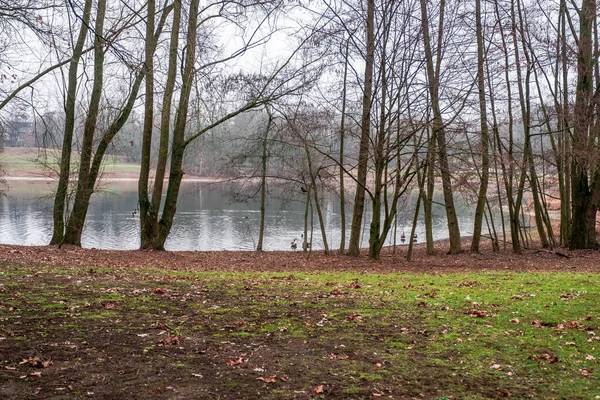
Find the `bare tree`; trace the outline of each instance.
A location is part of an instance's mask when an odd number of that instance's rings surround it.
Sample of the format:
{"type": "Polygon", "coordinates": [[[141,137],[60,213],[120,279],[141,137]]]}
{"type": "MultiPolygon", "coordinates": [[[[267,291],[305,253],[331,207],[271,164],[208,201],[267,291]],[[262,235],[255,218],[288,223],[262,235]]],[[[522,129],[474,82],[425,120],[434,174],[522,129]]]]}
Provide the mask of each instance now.
{"type": "MultiPolygon", "coordinates": [[[[236,74],[225,79],[226,87],[225,94],[236,90],[237,104],[219,116],[213,116],[205,123],[200,122],[191,133],[188,129],[190,99],[195,86],[194,81],[205,75],[209,76],[212,69],[244,54],[247,50],[264,42],[265,38],[256,38],[260,29],[277,9],[278,3],[266,10],[266,15],[259,22],[259,26],[250,34],[250,39],[242,48],[223,58],[218,58],[197,66],[196,51],[205,49],[198,44],[199,30],[204,24],[227,13],[227,6],[239,11],[235,3],[211,3],[200,9],[198,0],[192,0],[187,11],[187,23],[185,35],[185,50],[181,70],[179,96],[172,131],[172,140],[170,150],[169,178],[161,214],[156,230],[150,231],[145,227],[151,210],[158,214],[159,207],[151,208],[147,197],[140,189],[140,216],[142,223],[142,248],[152,248],[163,251],[167,237],[170,233],[176,211],[177,202],[184,173],[183,162],[186,148],[207,132],[245,112],[259,108],[302,87],[315,78],[309,69],[292,67],[292,61],[309,40],[310,36],[302,40],[297,50],[286,60],[274,68],[270,74],[236,74]],[[211,14],[216,9],[218,14],[211,14]]],[[[139,183],[140,188],[147,185],[149,163],[144,162],[139,183]]],[[[260,8],[263,4],[259,2],[246,5],[244,9],[260,8]]],[[[158,193],[155,188],[152,199],[160,203],[162,193],[158,193]]],[[[318,59],[318,55],[307,63],[309,65],[318,59]]],[[[207,86],[215,85],[214,81],[207,86]]],[[[145,111],[150,112],[150,106],[145,111]]],[[[170,70],[169,74],[176,73],[170,70]]]]}
{"type": "Polygon", "coordinates": [[[483,39],[483,35],[481,7],[481,0],[475,0],[475,13],[476,25],[477,47],[477,81],[479,97],[481,136],[482,169],[480,186],[475,214],[473,236],[471,247],[471,252],[479,252],[479,245],[481,234],[484,210],[486,202],[487,189],[489,180],[489,136],[488,129],[484,71],[485,51],[483,39]]]}
{"type": "MultiPolygon", "coordinates": [[[[133,77],[130,90],[116,115],[99,138],[97,134],[99,127],[97,123],[102,90],[105,47],[110,44],[103,35],[104,10],[105,4],[102,0],[97,4],[96,23],[94,29],[95,42],[94,47],[94,80],[84,128],[77,186],[71,211],[69,216],[64,235],[58,243],[81,245],[81,238],[89,206],[90,200],[101,172],[101,168],[104,157],[112,141],[127,121],[134,107],[141,84],[146,74],[146,69],[134,69],[132,73],[133,77]],[[94,150],[94,142],[98,143],[94,150]]],[[[168,6],[163,8],[160,20],[155,32],[150,34],[150,39],[154,45],[150,50],[155,51],[157,42],[172,7],[168,6]]],[[[63,156],[66,148],[70,149],[66,138],[63,144],[63,156]]],[[[55,233],[62,229],[55,219],[55,233]]],[[[59,203],[55,199],[55,210],[59,203]]],[[[60,179],[63,173],[61,168],[60,179]]],[[[123,30],[123,24],[119,27],[123,30]]],[[[125,26],[129,25],[127,20],[125,26]]],[[[68,204],[64,204],[65,209],[68,204]]],[[[65,161],[61,159],[61,163],[65,161]]]]}
{"type": "Polygon", "coordinates": [[[86,0],[81,19],[81,23],[69,67],[67,94],[65,108],[65,123],[58,185],[54,202],[53,215],[53,233],[50,244],[58,244],[62,243],[64,236],[65,214],[65,210],[67,206],[67,194],[69,181],[71,162],[71,150],[75,120],[75,106],[79,63],[82,55],[89,24],[92,6],[92,0],[86,0]]]}
{"type": "Polygon", "coordinates": [[[373,87],[373,75],[375,59],[375,0],[367,0],[366,25],[365,31],[366,41],[365,65],[363,86],[362,109],[362,114],[360,123],[361,131],[360,143],[358,159],[358,175],[356,181],[356,187],[349,245],[347,255],[356,256],[360,255],[360,241],[365,199],[365,189],[367,181],[367,175],[369,155],[369,145],[371,126],[371,110],[373,87]]]}
{"type": "Polygon", "coordinates": [[[440,6],[438,26],[437,45],[435,53],[435,60],[429,32],[429,19],[428,15],[427,4],[425,0],[421,0],[421,16],[423,40],[425,53],[427,75],[430,99],[432,109],[433,117],[432,127],[434,138],[437,142],[437,151],[445,204],[450,243],[450,254],[461,253],[461,240],[457,217],[454,202],[448,158],[445,127],[440,106],[439,92],[440,88],[440,68],[443,55],[442,47],[443,43],[445,0],[440,0],[440,6]]]}
{"type": "Polygon", "coordinates": [[[575,94],[574,122],[573,131],[571,176],[572,188],[572,221],[569,245],[571,249],[579,249],[594,248],[598,246],[595,232],[597,211],[600,204],[600,171],[598,167],[598,158],[600,154],[597,142],[599,127],[596,122],[598,109],[594,87],[594,66],[596,62],[593,50],[594,42],[593,27],[597,23],[596,14],[596,0],[583,0],[578,12],[579,22],[579,33],[577,51],[577,84],[575,94]]]}

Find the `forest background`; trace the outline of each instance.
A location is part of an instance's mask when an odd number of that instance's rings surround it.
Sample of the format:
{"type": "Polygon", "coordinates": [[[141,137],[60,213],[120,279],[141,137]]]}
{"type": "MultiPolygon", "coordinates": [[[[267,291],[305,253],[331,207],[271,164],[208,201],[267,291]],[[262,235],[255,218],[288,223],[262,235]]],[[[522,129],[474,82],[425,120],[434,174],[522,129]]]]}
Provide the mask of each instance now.
{"type": "MultiPolygon", "coordinates": [[[[566,245],[573,249],[596,248],[596,214],[600,201],[598,93],[600,78],[596,1],[481,0],[467,1],[239,1],[67,1],[1,0],[0,5],[0,81],[3,146],[25,145],[25,136],[39,152],[38,160],[57,180],[53,211],[54,229],[51,243],[80,245],[90,199],[96,191],[107,156],[118,156],[140,164],[138,189],[142,247],[162,250],[171,229],[184,172],[245,181],[248,195],[260,198],[262,214],[272,186],[284,185],[288,191],[305,194],[306,210],[313,210],[324,227],[320,204],[324,195],[335,195],[342,204],[353,203],[352,215],[342,215],[341,232],[351,225],[350,237],[330,246],[350,255],[357,255],[366,202],[373,211],[369,226],[369,258],[377,259],[393,227],[399,201],[416,192],[415,222],[423,210],[428,254],[434,252],[431,217],[436,192],[442,192],[447,221],[450,254],[464,251],[454,204],[457,194],[472,199],[475,216],[470,250],[478,253],[482,237],[490,240],[494,249],[509,247],[516,254],[538,242],[544,248],[566,245]],[[495,211],[501,213],[500,226],[493,225],[495,211]]],[[[263,217],[257,249],[262,250],[263,217]]],[[[331,251],[322,228],[325,253],[331,251]]]]}

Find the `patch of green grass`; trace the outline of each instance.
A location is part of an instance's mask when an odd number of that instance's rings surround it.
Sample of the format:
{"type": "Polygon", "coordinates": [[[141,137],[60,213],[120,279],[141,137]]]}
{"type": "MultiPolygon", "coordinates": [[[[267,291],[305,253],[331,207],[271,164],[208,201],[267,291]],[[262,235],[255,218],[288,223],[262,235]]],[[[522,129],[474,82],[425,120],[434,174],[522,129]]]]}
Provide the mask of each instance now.
{"type": "MultiPolygon", "coordinates": [[[[559,273],[496,273],[429,275],[421,274],[311,273],[188,272],[151,269],[121,270],[94,267],[94,274],[84,268],[18,267],[3,266],[0,277],[5,289],[0,295],[0,315],[6,331],[22,332],[27,321],[36,327],[40,341],[54,336],[62,330],[77,332],[78,341],[93,341],[90,332],[100,332],[116,342],[126,339],[129,354],[166,355],[171,367],[195,374],[206,361],[209,372],[217,365],[234,374],[223,379],[227,387],[244,390],[233,372],[251,373],[254,368],[265,369],[264,376],[302,371],[289,380],[297,386],[273,385],[281,399],[293,396],[293,390],[312,390],[323,382],[350,397],[389,392],[396,398],[410,398],[423,394],[428,398],[497,398],[508,392],[515,398],[588,398],[600,395],[600,322],[596,295],[600,288],[599,275],[559,273]],[[65,325],[38,328],[39,322],[52,317],[69,319],[65,325]],[[225,361],[244,358],[244,367],[226,366],[225,361]],[[65,279],[81,279],[81,285],[65,284],[65,279]],[[224,352],[199,356],[196,350],[224,352]],[[177,360],[176,350],[186,354],[185,362],[177,360]],[[172,343],[169,336],[178,336],[182,342],[172,343]],[[153,292],[159,286],[165,293],[153,292]],[[115,275],[127,278],[115,281],[115,275]]],[[[18,336],[7,338],[0,346],[18,341],[18,336]]],[[[264,398],[277,398],[274,392],[265,391],[264,398]]],[[[257,384],[254,374],[243,384],[257,384]]],[[[165,382],[175,381],[177,377],[170,374],[165,382]]]]}

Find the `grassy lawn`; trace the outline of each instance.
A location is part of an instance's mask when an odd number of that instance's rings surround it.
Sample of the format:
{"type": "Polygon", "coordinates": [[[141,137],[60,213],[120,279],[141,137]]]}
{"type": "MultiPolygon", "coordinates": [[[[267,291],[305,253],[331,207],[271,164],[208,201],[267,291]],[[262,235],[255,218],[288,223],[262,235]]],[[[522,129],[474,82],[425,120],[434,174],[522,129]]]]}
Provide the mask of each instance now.
{"type": "MultiPolygon", "coordinates": [[[[9,174],[16,172],[35,175],[40,173],[43,168],[43,163],[47,163],[50,168],[55,170],[59,170],[60,149],[48,149],[39,151],[35,148],[21,148],[5,147],[4,151],[0,153],[0,164],[5,172],[9,174]]],[[[140,165],[132,163],[127,163],[118,157],[108,155],[104,157],[103,166],[105,172],[110,173],[139,173],[140,165]]],[[[77,170],[79,156],[77,152],[72,155],[72,168],[77,170]]]]}
{"type": "Polygon", "coordinates": [[[48,267],[0,264],[0,398],[261,399],[370,399],[374,398],[461,399],[513,398],[576,399],[600,399],[600,316],[598,302],[600,277],[594,274],[560,273],[404,274],[181,272],[147,269],[48,267]]]}

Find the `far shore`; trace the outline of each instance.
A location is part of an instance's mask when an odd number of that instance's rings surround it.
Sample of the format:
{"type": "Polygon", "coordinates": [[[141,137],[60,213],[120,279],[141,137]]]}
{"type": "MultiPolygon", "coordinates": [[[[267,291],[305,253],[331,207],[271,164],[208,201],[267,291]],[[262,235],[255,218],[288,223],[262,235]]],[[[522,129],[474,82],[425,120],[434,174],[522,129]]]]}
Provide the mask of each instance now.
{"type": "MultiPolygon", "coordinates": [[[[3,179],[7,181],[16,181],[45,182],[49,182],[58,181],[57,177],[44,176],[40,176],[24,175],[22,176],[4,176],[3,179]]],[[[213,177],[207,177],[193,176],[185,177],[184,175],[183,182],[213,183],[226,182],[228,181],[213,177]]],[[[109,176],[107,177],[103,177],[99,180],[102,182],[137,182],[140,178],[136,176],[117,177],[115,176],[109,176]]],[[[165,181],[169,181],[166,178],[165,181]]]]}

